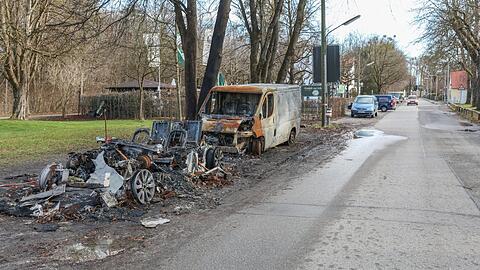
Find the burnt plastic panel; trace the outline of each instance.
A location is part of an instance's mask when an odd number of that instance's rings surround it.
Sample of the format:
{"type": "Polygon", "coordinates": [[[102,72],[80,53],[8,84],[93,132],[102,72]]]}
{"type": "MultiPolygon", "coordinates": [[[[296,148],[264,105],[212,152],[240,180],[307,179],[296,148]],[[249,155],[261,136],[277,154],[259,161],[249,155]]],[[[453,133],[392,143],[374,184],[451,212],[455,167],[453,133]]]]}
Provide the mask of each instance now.
{"type": "Polygon", "coordinates": [[[172,122],[170,121],[154,121],[152,125],[152,127],[151,138],[154,143],[160,143],[165,142],[168,138],[171,131],[172,122]]]}
{"type": "Polygon", "coordinates": [[[201,139],[202,133],[202,123],[201,119],[200,121],[186,120],[188,121],[184,121],[184,128],[187,132],[187,137],[186,139],[187,143],[192,144],[199,144],[201,139]]]}
{"type": "Polygon", "coordinates": [[[193,144],[197,145],[200,143],[202,135],[202,121],[192,120],[187,120],[185,121],[157,121],[153,122],[152,129],[151,138],[153,142],[158,143],[166,142],[169,138],[172,131],[179,130],[185,130],[187,134],[185,139],[187,144],[193,144]]]}

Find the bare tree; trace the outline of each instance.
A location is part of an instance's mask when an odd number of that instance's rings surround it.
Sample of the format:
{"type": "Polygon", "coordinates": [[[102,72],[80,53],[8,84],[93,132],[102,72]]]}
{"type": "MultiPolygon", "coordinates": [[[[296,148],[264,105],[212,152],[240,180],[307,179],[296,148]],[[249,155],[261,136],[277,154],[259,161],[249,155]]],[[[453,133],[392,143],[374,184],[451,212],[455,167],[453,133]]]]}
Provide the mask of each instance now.
{"type": "Polygon", "coordinates": [[[245,0],[238,0],[237,7],[238,8],[245,27],[248,33],[250,41],[250,82],[265,82],[272,66],[272,58],[276,55],[279,37],[280,19],[284,4],[284,0],[277,0],[269,2],[262,0],[249,0],[247,4],[245,0]]]}
{"type": "Polygon", "coordinates": [[[197,46],[198,48],[197,39],[197,6],[195,0],[187,0],[185,5],[181,0],[171,0],[174,6],[176,23],[179,31],[182,43],[182,47],[185,58],[184,76],[185,86],[185,94],[186,116],[187,119],[195,119],[197,115],[197,67],[196,63],[197,59],[197,46]]]}
{"type": "Polygon", "coordinates": [[[370,80],[366,80],[367,86],[371,88],[374,92],[381,93],[385,91],[387,87],[405,79],[408,77],[408,73],[405,55],[395,46],[395,42],[390,40],[377,37],[374,37],[369,40],[367,44],[363,49],[367,62],[372,64],[365,72],[370,80]]]}
{"type": "Polygon", "coordinates": [[[224,43],[226,29],[229,18],[231,0],[220,0],[216,20],[215,26],[212,39],[208,61],[204,76],[200,94],[199,103],[198,101],[200,107],[207,96],[210,89],[215,86],[217,79],[222,60],[223,43],[224,43]]]}
{"type": "Polygon", "coordinates": [[[428,45],[437,50],[445,52],[446,58],[450,55],[460,56],[460,63],[464,68],[473,78],[473,95],[472,102],[475,106],[480,107],[480,96],[479,92],[480,84],[480,38],[479,34],[480,26],[480,4],[478,0],[443,0],[439,1],[425,0],[421,9],[418,10],[417,23],[424,25],[425,30],[420,40],[426,41],[428,45]],[[458,44],[462,49],[466,51],[474,67],[470,69],[462,52],[458,53],[458,44]]]}
{"type": "MultiPolygon", "coordinates": [[[[111,23],[104,27],[98,24],[104,16],[100,16],[104,7],[108,5],[110,1],[106,0],[100,2],[95,0],[73,1],[66,1],[59,6],[53,1],[31,0],[22,1],[10,0],[2,0],[0,4],[0,46],[2,50],[0,57],[4,67],[2,71],[11,85],[13,96],[13,105],[12,118],[23,119],[27,118],[29,113],[28,99],[30,87],[41,57],[53,57],[63,54],[80,43],[111,26],[111,23]],[[92,23],[88,29],[95,33],[80,32],[88,23],[92,23]]],[[[124,2],[129,12],[131,5],[135,5],[136,0],[124,2]]]]}
{"type": "MultiPolygon", "coordinates": [[[[305,9],[307,4],[307,0],[299,0],[297,7],[296,14],[294,22],[293,29],[289,28],[289,38],[288,47],[286,51],[285,55],[278,73],[276,81],[277,83],[281,83],[285,81],[287,75],[287,71],[290,67],[291,70],[291,63],[294,61],[295,51],[300,34],[301,31],[305,22],[305,9]]],[[[291,8],[289,5],[288,10],[291,10],[291,8]]],[[[290,5],[291,0],[288,0],[289,4],[290,5]]],[[[293,21],[290,16],[290,20],[288,21],[293,21]]],[[[292,13],[289,11],[289,15],[292,13]]]]}

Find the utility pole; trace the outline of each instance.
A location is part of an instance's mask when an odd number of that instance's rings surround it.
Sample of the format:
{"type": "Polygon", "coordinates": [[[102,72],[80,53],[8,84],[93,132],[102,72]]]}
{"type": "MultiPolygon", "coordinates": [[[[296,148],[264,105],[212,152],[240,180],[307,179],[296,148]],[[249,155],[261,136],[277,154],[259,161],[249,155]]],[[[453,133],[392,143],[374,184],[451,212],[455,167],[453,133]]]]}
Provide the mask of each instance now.
{"type": "Polygon", "coordinates": [[[327,49],[326,32],[326,5],[325,0],[321,0],[321,62],[323,66],[321,77],[322,93],[322,127],[326,127],[327,123],[326,113],[327,105],[327,64],[326,53],[327,49]]]}

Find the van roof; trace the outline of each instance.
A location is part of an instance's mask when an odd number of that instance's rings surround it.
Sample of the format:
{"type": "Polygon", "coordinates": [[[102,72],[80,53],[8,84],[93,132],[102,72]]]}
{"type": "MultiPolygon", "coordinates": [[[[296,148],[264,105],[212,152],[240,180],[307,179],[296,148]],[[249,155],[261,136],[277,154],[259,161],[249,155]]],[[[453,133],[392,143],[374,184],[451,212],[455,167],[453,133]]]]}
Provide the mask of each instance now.
{"type": "Polygon", "coordinates": [[[218,86],[214,87],[211,91],[222,92],[230,92],[251,93],[255,93],[262,94],[269,91],[284,91],[288,90],[299,89],[299,85],[279,84],[263,84],[257,83],[259,84],[248,84],[238,85],[218,86]]]}

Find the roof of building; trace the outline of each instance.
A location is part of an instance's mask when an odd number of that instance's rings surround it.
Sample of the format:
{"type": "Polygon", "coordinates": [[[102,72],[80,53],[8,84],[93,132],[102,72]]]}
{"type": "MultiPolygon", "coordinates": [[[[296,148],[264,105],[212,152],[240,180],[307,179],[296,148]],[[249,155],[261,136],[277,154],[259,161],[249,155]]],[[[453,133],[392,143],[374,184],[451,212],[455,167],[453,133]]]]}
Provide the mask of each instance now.
{"type": "Polygon", "coordinates": [[[296,85],[280,84],[268,84],[257,83],[253,84],[235,85],[221,86],[217,86],[212,89],[212,91],[221,92],[227,92],[250,93],[255,93],[260,94],[264,93],[268,91],[277,91],[296,90],[300,90],[300,86],[296,85]]]}
{"type": "MultiPolygon", "coordinates": [[[[111,86],[105,88],[114,91],[131,91],[140,89],[138,81],[134,80],[135,81],[130,81],[111,86]]],[[[143,85],[144,90],[150,91],[154,91],[158,89],[158,82],[149,80],[144,80],[143,85]]],[[[163,89],[174,89],[177,87],[176,86],[169,84],[164,83],[160,83],[160,88],[163,89]]]]}
{"type": "Polygon", "coordinates": [[[467,89],[469,85],[468,84],[468,75],[466,71],[454,71],[450,73],[451,80],[450,83],[450,87],[453,89],[467,89]]]}

